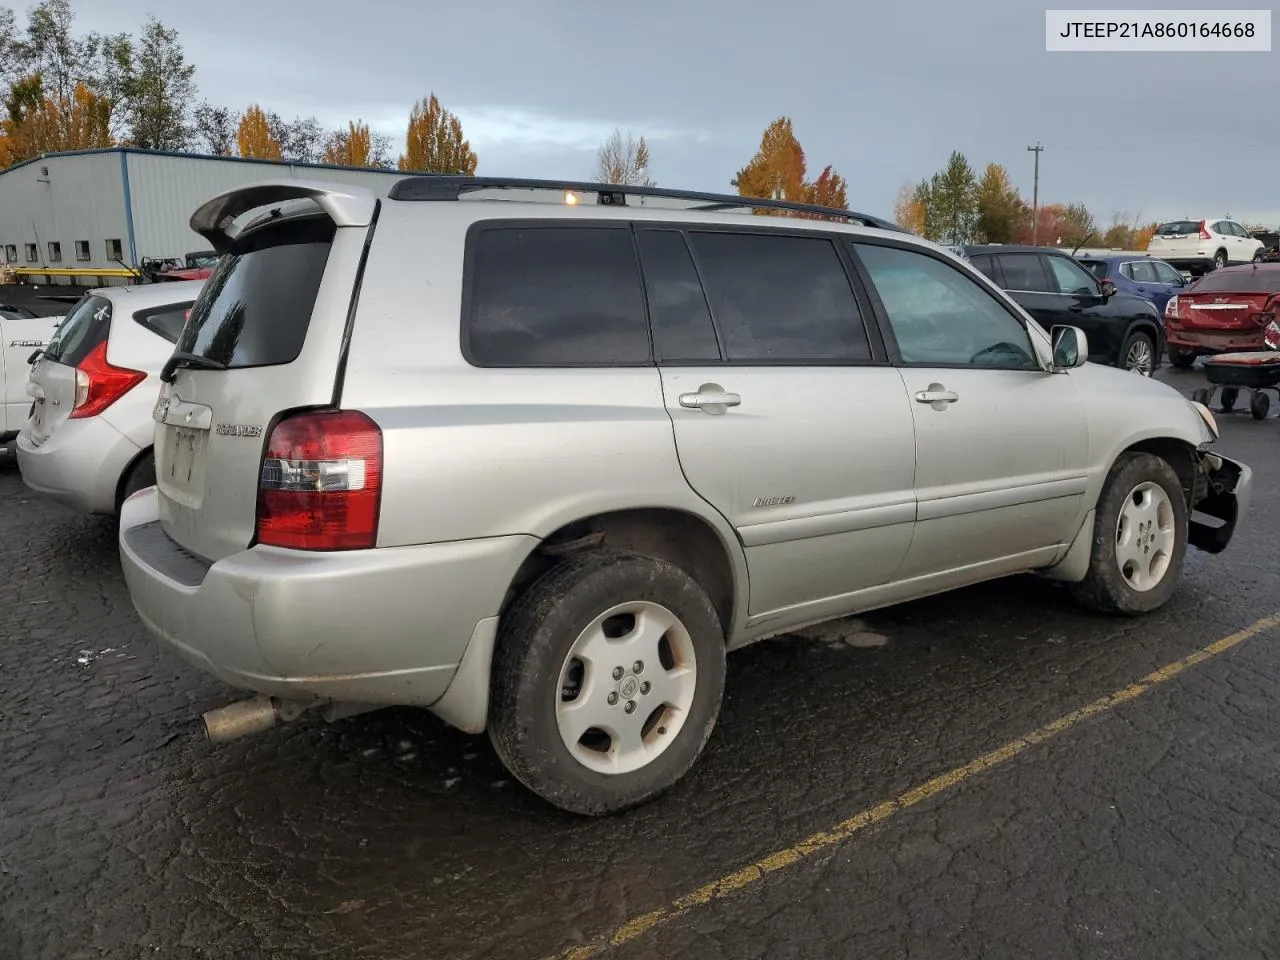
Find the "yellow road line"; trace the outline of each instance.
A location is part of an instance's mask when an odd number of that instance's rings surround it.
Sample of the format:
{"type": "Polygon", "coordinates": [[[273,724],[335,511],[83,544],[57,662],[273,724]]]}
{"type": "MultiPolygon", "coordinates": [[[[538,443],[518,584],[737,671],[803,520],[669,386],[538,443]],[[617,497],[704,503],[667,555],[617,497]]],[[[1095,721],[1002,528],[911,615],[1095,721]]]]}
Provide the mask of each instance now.
{"type": "Polygon", "coordinates": [[[856,814],[829,829],[814,834],[789,847],[774,852],[741,869],[717,879],[653,911],[631,919],[605,935],[556,955],[556,960],[590,960],[610,948],[626,945],[654,928],[728,896],[810,856],[838,845],[858,832],[957,785],[970,778],[1013,759],[1028,748],[1046,741],[1089,719],[1109,711],[1174,678],[1190,668],[1219,655],[1262,632],[1280,626],[1280,611],[1152,672],[1127,687],[1100,698],[974,760],[931,779],[890,800],[856,814]]]}

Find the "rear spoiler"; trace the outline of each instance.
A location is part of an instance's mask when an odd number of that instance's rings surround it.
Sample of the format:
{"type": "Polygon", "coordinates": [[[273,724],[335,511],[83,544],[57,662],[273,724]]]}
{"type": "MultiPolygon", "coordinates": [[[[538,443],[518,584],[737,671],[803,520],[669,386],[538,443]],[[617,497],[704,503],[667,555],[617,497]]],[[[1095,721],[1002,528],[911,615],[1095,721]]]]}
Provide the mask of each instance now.
{"type": "Polygon", "coordinates": [[[208,240],[218,255],[224,253],[241,230],[233,230],[232,225],[239,216],[256,208],[299,200],[313,200],[337,226],[367,226],[371,223],[377,202],[375,194],[368,188],[328,182],[290,179],[263,181],[229,190],[214,197],[197,208],[190,220],[191,229],[208,240]]]}

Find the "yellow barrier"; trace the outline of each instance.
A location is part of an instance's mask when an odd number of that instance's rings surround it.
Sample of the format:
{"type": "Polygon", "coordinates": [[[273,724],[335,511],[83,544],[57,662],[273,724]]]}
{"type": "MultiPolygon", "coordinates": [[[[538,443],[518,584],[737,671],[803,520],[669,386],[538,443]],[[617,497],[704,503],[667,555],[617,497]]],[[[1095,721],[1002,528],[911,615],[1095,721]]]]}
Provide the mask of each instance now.
{"type": "Polygon", "coordinates": [[[56,276],[73,277],[108,277],[137,278],[141,276],[140,272],[126,268],[13,268],[12,272],[19,277],[31,277],[38,276],[51,277],[56,276]]]}

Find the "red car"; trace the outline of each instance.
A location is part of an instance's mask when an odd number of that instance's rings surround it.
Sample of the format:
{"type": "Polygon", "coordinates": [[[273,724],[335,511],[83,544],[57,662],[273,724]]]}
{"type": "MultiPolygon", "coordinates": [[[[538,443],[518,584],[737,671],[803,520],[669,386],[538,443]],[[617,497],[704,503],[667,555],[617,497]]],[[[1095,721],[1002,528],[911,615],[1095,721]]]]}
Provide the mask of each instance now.
{"type": "Polygon", "coordinates": [[[1190,367],[1197,356],[1266,349],[1263,328],[1276,319],[1280,304],[1280,263],[1256,263],[1248,265],[1222,268],[1212,271],[1169,300],[1164,315],[1168,358],[1175,367],[1190,367]]]}

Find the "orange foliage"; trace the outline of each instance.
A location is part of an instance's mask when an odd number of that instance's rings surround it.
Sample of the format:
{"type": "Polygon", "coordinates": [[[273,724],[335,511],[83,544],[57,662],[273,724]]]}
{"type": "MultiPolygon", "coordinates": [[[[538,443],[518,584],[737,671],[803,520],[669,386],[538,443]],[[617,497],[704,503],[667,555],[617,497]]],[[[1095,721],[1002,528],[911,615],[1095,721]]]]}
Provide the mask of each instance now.
{"type": "Polygon", "coordinates": [[[240,157],[274,160],[281,160],[281,146],[272,134],[266,115],[258,105],[254,104],[246,110],[241,120],[237,134],[237,141],[240,157]]]}
{"type": "Polygon", "coordinates": [[[326,145],[322,160],[326,164],[353,166],[371,166],[372,144],[370,128],[362,122],[349,122],[347,131],[338,131],[333,134],[326,145]]]}
{"type": "Polygon", "coordinates": [[[479,159],[464,137],[459,119],[442,106],[434,93],[414,106],[410,115],[406,136],[406,152],[399,157],[398,166],[401,171],[474,176],[479,159]]]}
{"type": "MultiPolygon", "coordinates": [[[[763,134],[759,150],[747,165],[739,171],[731,182],[740,196],[819,204],[843,209],[847,207],[847,183],[829,164],[814,182],[806,180],[806,161],[803,149],[795,135],[791,119],[784,116],[772,122],[763,134]]],[[[756,213],[778,215],[786,212],[761,209],[756,213]]]]}
{"type": "Polygon", "coordinates": [[[60,104],[45,94],[40,74],[34,74],[15,83],[11,89],[9,116],[0,122],[0,168],[25,161],[43,153],[99,148],[114,145],[109,132],[111,108],[109,102],[93,93],[82,83],[77,84],[68,103],[60,104]]]}

